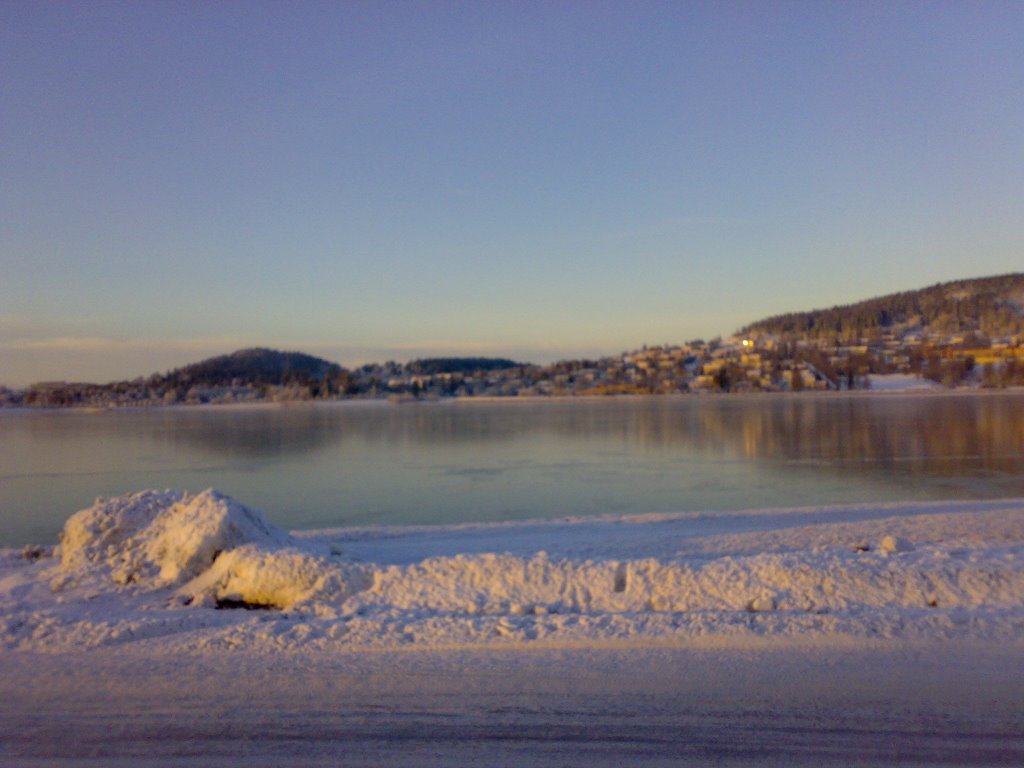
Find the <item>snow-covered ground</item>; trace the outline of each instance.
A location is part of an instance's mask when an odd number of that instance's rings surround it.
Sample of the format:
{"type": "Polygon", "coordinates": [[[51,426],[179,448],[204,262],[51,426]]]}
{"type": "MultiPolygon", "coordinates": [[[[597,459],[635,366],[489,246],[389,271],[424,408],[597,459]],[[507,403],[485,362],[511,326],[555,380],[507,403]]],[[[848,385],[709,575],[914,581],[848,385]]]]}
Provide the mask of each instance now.
{"type": "Polygon", "coordinates": [[[840,636],[1008,641],[1024,635],[1024,501],[1011,501],[754,511],[729,515],[678,514],[424,528],[373,528],[289,534],[234,500],[210,490],[197,495],[148,491],[102,501],[68,518],[57,553],[5,551],[0,579],[0,644],[9,649],[52,651],[143,642],[176,653],[238,648],[262,651],[284,648],[381,648],[491,644],[598,644],[612,640],[684,642],[697,638],[840,636]]]}
{"type": "Polygon", "coordinates": [[[921,390],[944,391],[949,391],[940,384],[918,375],[896,373],[894,374],[871,374],[870,379],[870,386],[872,391],[917,391],[921,390]]]}
{"type": "Polygon", "coordinates": [[[426,764],[485,759],[491,764],[614,764],[637,759],[804,764],[890,764],[900,749],[924,764],[1021,764],[1024,747],[1024,499],[596,518],[417,528],[373,528],[287,533],[236,501],[210,490],[196,495],[148,491],[102,501],[68,518],[59,547],[0,551],[0,764],[144,764],[220,764],[329,764],[343,753],[355,764],[426,764]]]}

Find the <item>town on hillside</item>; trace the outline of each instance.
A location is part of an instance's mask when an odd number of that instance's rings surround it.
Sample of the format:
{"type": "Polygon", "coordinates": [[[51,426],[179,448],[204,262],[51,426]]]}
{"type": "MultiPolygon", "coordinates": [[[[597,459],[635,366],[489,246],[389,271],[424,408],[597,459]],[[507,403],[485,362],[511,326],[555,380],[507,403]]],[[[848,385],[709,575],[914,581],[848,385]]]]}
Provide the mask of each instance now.
{"type": "Polygon", "coordinates": [[[999,388],[1024,385],[1024,273],[949,282],[828,309],[778,315],[748,325],[731,338],[649,347],[595,360],[565,360],[542,366],[495,358],[442,358],[364,365],[353,370],[307,354],[256,348],[212,358],[164,374],[107,384],[44,382],[19,390],[0,388],[0,407],[111,407],[214,403],[391,398],[398,401],[460,397],[593,396],[648,394],[787,392],[822,390],[864,390],[895,376],[946,387],[999,388]]]}
{"type": "Polygon", "coordinates": [[[1024,337],[1014,336],[992,339],[976,334],[939,336],[917,332],[900,335],[888,332],[842,344],[815,340],[782,341],[768,334],[655,346],[595,360],[566,360],[542,366],[485,358],[455,358],[369,364],[350,370],[326,363],[319,372],[296,371],[252,381],[237,375],[225,380],[179,372],[102,385],[59,382],[38,383],[22,390],[0,388],[0,405],[11,407],[123,407],[161,405],[389,398],[397,401],[457,397],[593,396],[652,394],[783,392],[871,389],[872,377],[899,374],[916,376],[942,386],[996,388],[1024,385],[1024,337]]]}

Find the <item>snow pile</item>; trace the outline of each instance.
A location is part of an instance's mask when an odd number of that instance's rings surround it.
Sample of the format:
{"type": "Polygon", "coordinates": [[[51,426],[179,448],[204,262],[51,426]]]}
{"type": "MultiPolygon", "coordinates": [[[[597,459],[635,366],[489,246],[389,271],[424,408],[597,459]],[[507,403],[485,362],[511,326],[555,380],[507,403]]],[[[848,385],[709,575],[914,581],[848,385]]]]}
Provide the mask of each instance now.
{"type": "Polygon", "coordinates": [[[611,640],[690,642],[695,638],[844,636],[866,638],[948,638],[1013,641],[1024,634],[1024,500],[747,512],[718,517],[687,514],[443,527],[429,530],[369,529],[288,535],[255,512],[212,490],[196,495],[148,491],[99,502],[69,518],[58,551],[0,552],[0,647],[34,649],[80,647],[143,640],[163,643],[168,652],[230,648],[443,646],[499,642],[599,643],[611,640]]]}
{"type": "Polygon", "coordinates": [[[936,391],[945,389],[942,385],[918,375],[897,373],[893,374],[872,374],[869,378],[871,391],[912,391],[929,390],[936,391]]]}
{"type": "Polygon", "coordinates": [[[896,536],[890,534],[885,536],[880,543],[880,549],[885,552],[895,553],[896,552],[905,552],[913,550],[913,545],[904,538],[896,536]]]}
{"type": "Polygon", "coordinates": [[[288,609],[304,603],[343,602],[353,593],[368,586],[367,575],[358,567],[345,567],[291,547],[273,550],[253,545],[246,545],[220,555],[208,570],[177,591],[186,604],[221,607],[277,608],[288,609]]]}
{"type": "Polygon", "coordinates": [[[92,506],[71,516],[61,534],[61,569],[53,584],[58,591],[73,584],[110,582],[149,591],[178,586],[176,594],[184,605],[261,607],[286,609],[315,598],[343,600],[364,582],[359,573],[307,551],[286,532],[272,525],[259,513],[212,489],[194,495],[164,491],[146,491],[109,499],[100,499],[92,506]]]}
{"type": "Polygon", "coordinates": [[[1024,590],[1024,571],[1011,550],[994,550],[983,559],[939,552],[893,557],[883,546],[869,552],[847,551],[803,552],[720,558],[705,562],[649,559],[629,561],[551,561],[543,552],[531,558],[494,554],[431,559],[408,567],[393,566],[378,572],[372,589],[353,597],[352,607],[362,610],[461,613],[588,613],[619,614],[655,611],[764,611],[817,612],[860,610],[867,608],[980,607],[1011,607],[1020,604],[1024,590]]]}
{"type": "Polygon", "coordinates": [[[262,515],[211,489],[196,495],[166,491],[146,491],[109,499],[98,499],[94,505],[73,515],[66,523],[61,535],[61,564],[69,575],[87,572],[109,572],[111,578],[118,584],[139,584],[157,587],[177,584],[198,575],[211,566],[222,552],[244,544],[256,544],[273,547],[286,545],[291,538],[287,533],[271,525],[262,515]]]}

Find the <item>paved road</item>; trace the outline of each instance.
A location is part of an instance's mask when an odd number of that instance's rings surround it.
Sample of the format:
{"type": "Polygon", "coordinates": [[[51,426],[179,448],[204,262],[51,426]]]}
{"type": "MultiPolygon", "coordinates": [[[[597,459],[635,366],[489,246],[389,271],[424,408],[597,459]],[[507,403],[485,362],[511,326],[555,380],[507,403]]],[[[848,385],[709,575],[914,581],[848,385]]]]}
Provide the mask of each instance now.
{"type": "Polygon", "coordinates": [[[0,651],[0,764],[7,766],[191,766],[368,765],[389,767],[463,764],[556,766],[689,765],[739,766],[1024,765],[1024,655],[1021,650],[946,646],[888,649],[817,647],[802,649],[560,649],[382,652],[254,657],[246,654],[153,660],[142,650],[105,650],[55,656],[0,651]]]}

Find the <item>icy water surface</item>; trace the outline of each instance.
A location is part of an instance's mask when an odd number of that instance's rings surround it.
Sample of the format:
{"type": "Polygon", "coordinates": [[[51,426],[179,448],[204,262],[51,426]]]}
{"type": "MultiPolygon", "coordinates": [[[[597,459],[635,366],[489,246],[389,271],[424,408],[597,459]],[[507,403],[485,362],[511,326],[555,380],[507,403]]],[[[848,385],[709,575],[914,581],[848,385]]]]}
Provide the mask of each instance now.
{"type": "Polygon", "coordinates": [[[0,546],[53,542],[66,517],[101,496],[148,488],[200,489],[215,487],[264,513],[287,529],[377,524],[433,524],[617,513],[743,509],[887,501],[1024,496],[1024,394],[932,395],[695,397],[391,404],[363,403],[252,407],[184,408],[102,412],[0,411],[0,546]]]}

